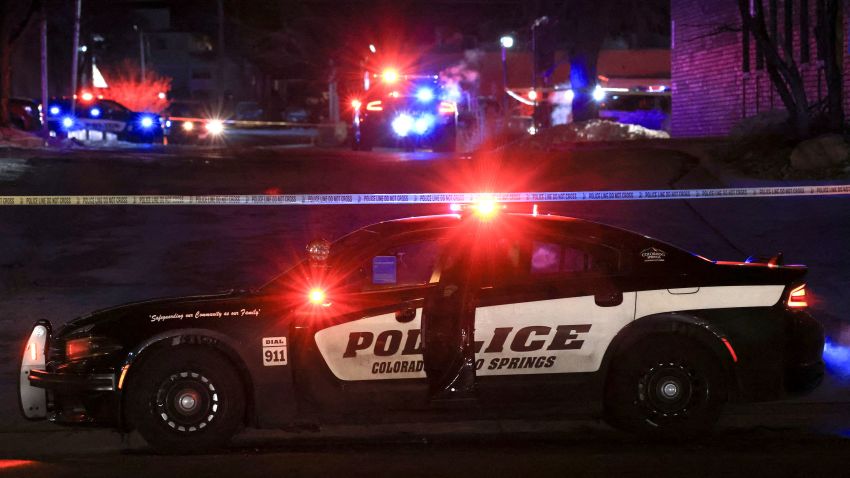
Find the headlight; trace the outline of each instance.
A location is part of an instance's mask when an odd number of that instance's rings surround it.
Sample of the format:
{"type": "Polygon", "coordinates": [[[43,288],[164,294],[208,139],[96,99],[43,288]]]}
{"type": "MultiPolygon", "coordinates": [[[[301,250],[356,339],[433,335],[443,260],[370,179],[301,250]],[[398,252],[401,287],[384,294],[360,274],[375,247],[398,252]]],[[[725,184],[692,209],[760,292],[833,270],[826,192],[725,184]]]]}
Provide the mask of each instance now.
{"type": "Polygon", "coordinates": [[[120,350],[121,346],[114,341],[110,339],[102,337],[86,337],[67,340],[65,346],[65,356],[68,361],[74,361],[101,356],[120,350]]]}
{"type": "Polygon", "coordinates": [[[219,135],[223,133],[224,129],[224,123],[220,120],[209,120],[205,125],[206,130],[213,135],[219,135]]]}

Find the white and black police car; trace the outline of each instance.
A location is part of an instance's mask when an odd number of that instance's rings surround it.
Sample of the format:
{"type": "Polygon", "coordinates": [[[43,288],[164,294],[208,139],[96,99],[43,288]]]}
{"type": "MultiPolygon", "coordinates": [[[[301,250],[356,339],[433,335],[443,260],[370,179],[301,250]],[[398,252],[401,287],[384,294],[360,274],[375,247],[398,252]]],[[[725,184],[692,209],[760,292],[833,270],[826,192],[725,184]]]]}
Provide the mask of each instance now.
{"type": "Polygon", "coordinates": [[[613,227],[561,216],[512,214],[481,203],[476,212],[392,220],[362,228],[334,242],[311,242],[307,258],[258,290],[147,301],[98,311],[55,328],[46,320],[37,321],[26,344],[20,371],[20,403],[24,417],[74,425],[98,425],[138,431],[155,448],[172,452],[191,452],[221,446],[243,426],[274,428],[305,424],[550,416],[584,409],[623,429],[665,437],[690,435],[710,429],[728,401],[764,401],[807,392],[819,385],[823,372],[823,327],[806,312],[805,266],[783,265],[778,257],[756,262],[714,262],[656,240],[613,227]]]}
{"type": "Polygon", "coordinates": [[[120,103],[112,100],[95,97],[90,93],[83,93],[74,103],[68,98],[52,98],[48,104],[47,121],[51,135],[59,137],[67,137],[73,132],[84,130],[89,131],[97,131],[107,134],[114,134],[117,140],[136,143],[159,144],[163,142],[165,121],[158,115],[152,113],[132,111],[120,103]]]}

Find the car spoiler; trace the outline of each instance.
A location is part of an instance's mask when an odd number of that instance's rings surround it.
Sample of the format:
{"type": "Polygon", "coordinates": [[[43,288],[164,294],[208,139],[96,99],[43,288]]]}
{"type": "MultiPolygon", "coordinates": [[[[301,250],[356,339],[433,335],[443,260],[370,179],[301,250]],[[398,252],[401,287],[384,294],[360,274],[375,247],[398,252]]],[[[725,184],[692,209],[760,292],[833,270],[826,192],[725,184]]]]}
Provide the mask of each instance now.
{"type": "Polygon", "coordinates": [[[784,256],[782,252],[780,252],[772,256],[751,255],[743,262],[750,263],[765,264],[771,266],[780,266],[785,265],[784,256]]]}

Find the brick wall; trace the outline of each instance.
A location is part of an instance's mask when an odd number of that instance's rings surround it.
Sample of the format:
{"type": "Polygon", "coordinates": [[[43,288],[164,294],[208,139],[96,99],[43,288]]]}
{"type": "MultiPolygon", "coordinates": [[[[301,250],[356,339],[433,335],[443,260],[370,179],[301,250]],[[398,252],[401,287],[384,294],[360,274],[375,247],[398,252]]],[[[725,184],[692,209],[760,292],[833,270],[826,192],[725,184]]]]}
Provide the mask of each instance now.
{"type": "MultiPolygon", "coordinates": [[[[770,80],[766,70],[757,68],[755,40],[750,40],[749,58],[750,72],[744,72],[741,22],[736,0],[671,0],[672,35],[671,56],[672,112],[671,127],[673,136],[704,136],[727,135],[742,118],[784,107],[770,80]]],[[[798,63],[805,82],[809,102],[813,103],[823,98],[826,93],[822,64],[818,61],[814,27],[816,20],[816,0],[792,0],[792,31],[794,60],[798,63]],[[810,60],[802,62],[800,47],[800,9],[802,3],[808,3],[810,60]]],[[[848,58],[846,37],[843,49],[844,55],[845,111],[850,111],[850,63],[848,58]]],[[[785,0],[777,0],[777,32],[783,39],[785,35],[785,0]]],[[[770,0],[764,0],[769,31],[770,27],[770,0]]],[[[845,1],[844,23],[847,25],[848,5],[845,1]]]]}

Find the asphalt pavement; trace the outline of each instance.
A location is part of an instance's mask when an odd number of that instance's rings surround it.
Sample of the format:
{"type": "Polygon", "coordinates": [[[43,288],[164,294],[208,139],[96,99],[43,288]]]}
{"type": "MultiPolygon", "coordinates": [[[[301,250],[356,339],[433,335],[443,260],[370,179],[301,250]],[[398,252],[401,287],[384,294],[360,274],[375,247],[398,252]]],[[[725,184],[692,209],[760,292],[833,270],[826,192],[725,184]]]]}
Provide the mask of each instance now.
{"type": "MultiPolygon", "coordinates": [[[[733,408],[717,434],[692,444],[648,444],[588,420],[551,423],[496,422],[375,428],[327,428],[319,432],[246,432],[225,453],[190,457],[152,456],[135,434],[125,438],[106,431],[61,429],[45,423],[29,423],[18,417],[15,384],[20,346],[33,321],[42,317],[60,323],[96,309],[138,299],[258,286],[288,267],[311,237],[334,238],[368,223],[403,216],[447,212],[447,206],[383,206],[292,206],[24,207],[0,208],[0,390],[0,472],[26,476],[147,476],[164,472],[193,476],[264,475],[273,474],[367,476],[485,476],[549,475],[704,476],[729,475],[814,476],[841,470],[849,447],[844,432],[850,429],[850,382],[836,369],[817,392],[800,400],[733,408]]],[[[72,150],[62,151],[0,150],[0,195],[83,194],[238,194],[589,190],[721,187],[732,179],[693,156],[653,145],[603,146],[549,154],[444,155],[426,152],[404,153],[390,150],[367,153],[289,145],[231,146],[222,147],[72,150]]],[[[714,259],[741,260],[748,255],[784,252],[790,262],[809,264],[814,316],[824,319],[834,340],[850,340],[844,329],[850,304],[846,238],[850,229],[850,197],[572,203],[544,204],[541,210],[599,221],[651,235],[714,259]]]]}

